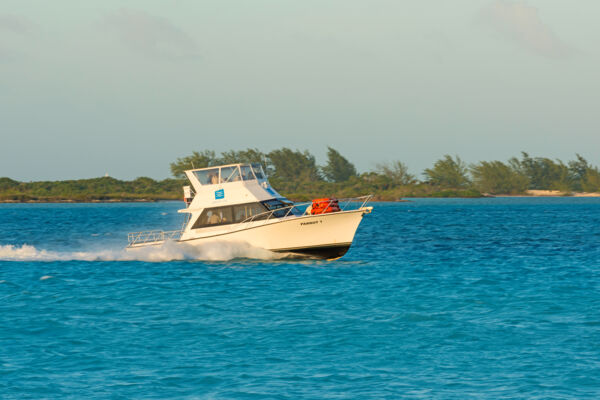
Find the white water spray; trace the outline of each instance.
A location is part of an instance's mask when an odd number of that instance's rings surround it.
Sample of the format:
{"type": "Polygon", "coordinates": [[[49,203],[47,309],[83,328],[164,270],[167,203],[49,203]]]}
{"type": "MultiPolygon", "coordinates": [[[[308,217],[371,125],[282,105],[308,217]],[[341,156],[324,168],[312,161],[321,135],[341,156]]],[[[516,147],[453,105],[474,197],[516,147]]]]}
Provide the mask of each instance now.
{"type": "Polygon", "coordinates": [[[188,244],[169,241],[159,246],[151,246],[129,249],[86,251],[78,251],[68,252],[44,250],[25,244],[21,246],[7,245],[0,245],[0,260],[9,261],[68,261],[72,260],[91,261],[137,261],[160,262],[179,260],[225,261],[240,258],[247,258],[267,260],[283,258],[285,255],[254,247],[246,243],[216,242],[194,246],[188,244]]]}

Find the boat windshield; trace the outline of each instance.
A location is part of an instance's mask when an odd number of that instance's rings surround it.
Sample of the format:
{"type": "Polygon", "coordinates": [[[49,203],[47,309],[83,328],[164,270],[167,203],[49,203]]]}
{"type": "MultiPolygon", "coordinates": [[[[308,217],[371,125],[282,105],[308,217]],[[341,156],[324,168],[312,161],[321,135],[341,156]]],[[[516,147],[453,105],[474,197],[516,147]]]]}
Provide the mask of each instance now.
{"type": "Polygon", "coordinates": [[[239,181],[241,180],[241,178],[238,166],[232,166],[230,167],[225,167],[221,168],[221,183],[225,183],[239,181]]]}
{"type": "Polygon", "coordinates": [[[295,215],[297,216],[303,214],[295,207],[291,207],[291,212],[289,207],[293,205],[293,203],[285,201],[282,201],[278,199],[271,199],[273,200],[262,201],[263,205],[270,211],[282,209],[279,211],[274,211],[272,215],[278,218],[283,217],[287,215],[295,215]]]}
{"type": "Polygon", "coordinates": [[[262,167],[260,163],[252,163],[251,166],[257,179],[265,179],[265,175],[262,167]]]}
{"type": "Polygon", "coordinates": [[[194,171],[193,172],[201,184],[204,185],[219,184],[219,168],[214,168],[212,169],[208,169],[204,170],[194,171]]]}
{"type": "Polygon", "coordinates": [[[243,165],[239,168],[241,168],[241,175],[243,180],[245,181],[252,180],[256,179],[254,175],[250,166],[248,165],[243,165]]]}
{"type": "Polygon", "coordinates": [[[202,185],[209,185],[221,183],[227,183],[239,181],[248,181],[257,179],[265,179],[262,167],[258,164],[250,166],[252,165],[239,165],[231,166],[193,171],[194,174],[202,185]]]}

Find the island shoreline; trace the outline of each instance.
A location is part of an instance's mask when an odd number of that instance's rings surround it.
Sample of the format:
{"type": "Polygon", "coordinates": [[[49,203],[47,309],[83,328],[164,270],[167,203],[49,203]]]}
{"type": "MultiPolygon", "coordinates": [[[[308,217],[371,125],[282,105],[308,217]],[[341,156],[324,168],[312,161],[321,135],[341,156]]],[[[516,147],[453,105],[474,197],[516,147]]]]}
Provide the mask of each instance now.
{"type": "MultiPolygon", "coordinates": [[[[562,193],[558,194],[554,193],[544,194],[546,193],[528,194],[494,194],[483,194],[477,197],[451,196],[424,196],[414,196],[416,197],[407,196],[400,199],[376,199],[369,201],[373,203],[393,203],[410,202],[414,199],[420,198],[435,199],[473,199],[496,198],[600,198],[600,193],[576,192],[578,193],[562,193]]],[[[29,199],[25,200],[9,199],[0,199],[0,204],[99,204],[122,203],[144,203],[181,202],[181,200],[170,198],[161,198],[149,199],[145,198],[137,199],[130,199],[117,198],[113,199],[88,199],[84,200],[74,199],[29,199]]],[[[305,202],[300,200],[298,202],[305,202]]]]}

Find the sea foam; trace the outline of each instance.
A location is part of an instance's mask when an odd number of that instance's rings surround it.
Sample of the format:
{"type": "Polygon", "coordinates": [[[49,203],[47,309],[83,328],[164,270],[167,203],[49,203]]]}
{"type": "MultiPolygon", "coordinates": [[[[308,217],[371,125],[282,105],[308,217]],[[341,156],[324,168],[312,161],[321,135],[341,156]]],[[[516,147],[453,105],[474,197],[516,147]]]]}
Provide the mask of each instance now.
{"type": "Polygon", "coordinates": [[[162,245],[128,249],[104,249],[89,251],[54,251],[37,248],[31,245],[24,244],[20,246],[10,245],[0,245],[0,260],[11,261],[68,261],[72,260],[91,261],[136,261],[159,262],[182,260],[225,261],[240,258],[260,259],[265,260],[283,258],[282,254],[276,253],[260,248],[254,247],[246,243],[215,242],[199,245],[193,245],[169,241],[162,245]]]}

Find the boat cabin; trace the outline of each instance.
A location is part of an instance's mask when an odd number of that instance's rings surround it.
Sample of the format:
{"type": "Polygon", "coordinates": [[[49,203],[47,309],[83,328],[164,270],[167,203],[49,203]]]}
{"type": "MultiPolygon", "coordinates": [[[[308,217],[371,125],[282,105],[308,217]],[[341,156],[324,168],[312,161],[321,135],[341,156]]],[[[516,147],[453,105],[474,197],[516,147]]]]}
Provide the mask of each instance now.
{"type": "Polygon", "coordinates": [[[190,214],[186,231],[232,224],[243,222],[251,218],[255,220],[268,217],[270,211],[285,208],[279,215],[276,210],[271,217],[282,217],[286,214],[293,203],[278,193],[270,186],[263,169],[259,163],[235,164],[188,170],[185,173],[193,188],[184,188],[186,207],[178,212],[190,214]]]}

